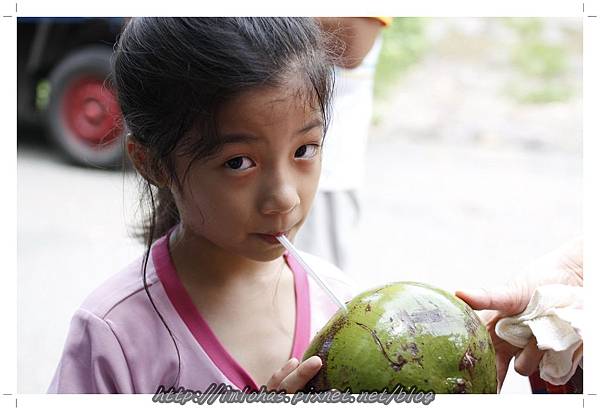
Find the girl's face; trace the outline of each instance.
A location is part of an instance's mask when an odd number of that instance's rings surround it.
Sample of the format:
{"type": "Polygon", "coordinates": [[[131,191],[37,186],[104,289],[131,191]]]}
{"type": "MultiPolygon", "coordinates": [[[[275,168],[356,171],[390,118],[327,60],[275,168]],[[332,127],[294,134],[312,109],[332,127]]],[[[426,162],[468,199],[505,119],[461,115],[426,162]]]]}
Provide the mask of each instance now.
{"type": "MultiPolygon", "coordinates": [[[[303,223],[311,206],[318,184],[321,166],[321,146],[323,134],[323,123],[320,111],[314,109],[298,91],[301,86],[291,81],[286,87],[257,89],[245,92],[227,103],[218,114],[217,121],[218,133],[226,143],[216,155],[193,163],[182,185],[182,193],[173,186],[172,190],[186,234],[211,243],[219,249],[258,261],[270,261],[280,256],[285,251],[273,235],[283,233],[292,240],[303,223]]],[[[180,156],[175,161],[177,175],[181,179],[192,156],[180,156]]]]}

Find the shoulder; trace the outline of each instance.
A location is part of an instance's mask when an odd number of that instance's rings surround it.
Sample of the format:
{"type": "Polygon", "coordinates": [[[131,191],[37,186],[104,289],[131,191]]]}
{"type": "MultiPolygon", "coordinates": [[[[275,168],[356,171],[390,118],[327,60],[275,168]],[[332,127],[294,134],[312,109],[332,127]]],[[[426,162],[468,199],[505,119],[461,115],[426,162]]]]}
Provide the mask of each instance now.
{"type": "Polygon", "coordinates": [[[321,278],[328,286],[341,291],[347,296],[354,296],[358,290],[358,285],[349,275],[345,273],[339,268],[330,262],[318,256],[306,252],[300,251],[300,255],[305,261],[321,278]]]}
{"type": "MultiPolygon", "coordinates": [[[[142,270],[143,266],[143,257],[141,256],[109,277],[91,292],[83,301],[79,308],[101,319],[105,319],[112,310],[117,306],[130,304],[134,299],[133,297],[144,291],[144,286],[142,270]]],[[[150,256],[147,266],[146,278],[148,287],[150,287],[156,282],[156,278],[150,256]]]]}

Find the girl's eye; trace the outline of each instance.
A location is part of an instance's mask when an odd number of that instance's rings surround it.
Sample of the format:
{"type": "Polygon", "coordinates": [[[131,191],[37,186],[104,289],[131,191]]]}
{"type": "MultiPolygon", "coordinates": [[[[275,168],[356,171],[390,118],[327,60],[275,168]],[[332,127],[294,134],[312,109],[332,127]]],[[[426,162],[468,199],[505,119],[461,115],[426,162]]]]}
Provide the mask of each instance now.
{"type": "Polygon", "coordinates": [[[241,157],[236,157],[232,159],[225,162],[225,166],[233,170],[245,170],[253,166],[253,162],[248,157],[240,156],[241,157]]]}
{"type": "Polygon", "coordinates": [[[319,145],[315,144],[309,144],[301,146],[297,149],[295,153],[295,157],[299,158],[303,158],[307,159],[312,158],[317,154],[319,149],[319,145]]]}

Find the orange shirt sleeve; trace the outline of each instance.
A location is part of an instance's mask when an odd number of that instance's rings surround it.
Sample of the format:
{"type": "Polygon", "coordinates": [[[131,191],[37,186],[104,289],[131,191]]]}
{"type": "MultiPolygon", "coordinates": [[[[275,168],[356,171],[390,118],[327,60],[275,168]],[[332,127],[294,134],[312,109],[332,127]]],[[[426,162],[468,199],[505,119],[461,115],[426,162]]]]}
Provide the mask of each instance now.
{"type": "Polygon", "coordinates": [[[372,17],[375,19],[379,21],[384,27],[388,27],[392,24],[393,18],[391,17],[372,17]]]}

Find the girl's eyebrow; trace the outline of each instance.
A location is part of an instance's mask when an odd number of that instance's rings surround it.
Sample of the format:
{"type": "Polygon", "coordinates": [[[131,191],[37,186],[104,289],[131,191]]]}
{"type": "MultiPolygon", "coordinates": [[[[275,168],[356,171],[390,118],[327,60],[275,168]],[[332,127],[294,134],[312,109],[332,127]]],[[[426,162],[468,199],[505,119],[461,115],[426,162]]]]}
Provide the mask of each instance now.
{"type": "Polygon", "coordinates": [[[323,121],[320,119],[316,119],[309,123],[297,132],[296,134],[302,134],[307,132],[313,129],[314,128],[319,127],[323,125],[323,121]]]}
{"type": "MultiPolygon", "coordinates": [[[[239,143],[255,143],[260,141],[261,139],[251,134],[237,133],[231,134],[225,134],[221,136],[222,145],[232,144],[239,143]]],[[[306,125],[301,129],[296,132],[296,135],[303,134],[315,128],[323,125],[323,121],[320,119],[316,119],[306,125]]]]}
{"type": "Polygon", "coordinates": [[[239,134],[226,134],[221,137],[222,145],[240,143],[252,143],[261,140],[257,137],[252,135],[246,134],[239,134]]]}

